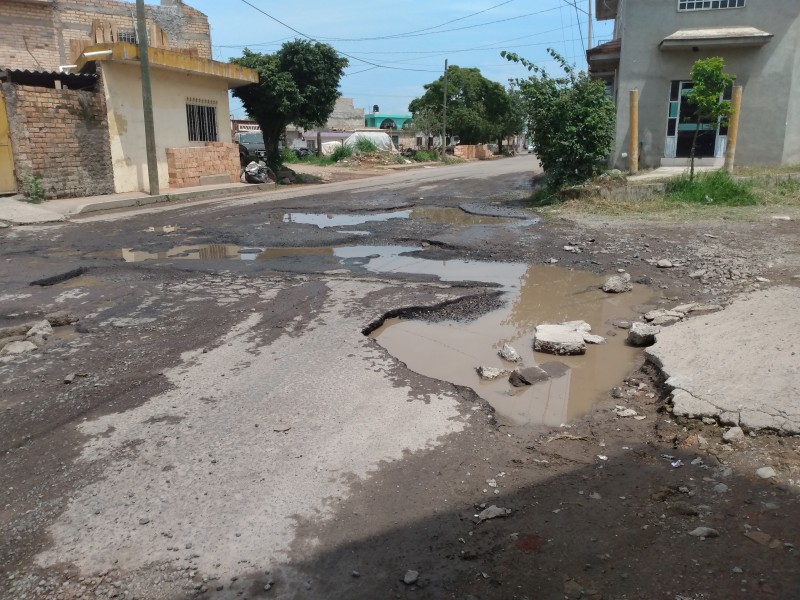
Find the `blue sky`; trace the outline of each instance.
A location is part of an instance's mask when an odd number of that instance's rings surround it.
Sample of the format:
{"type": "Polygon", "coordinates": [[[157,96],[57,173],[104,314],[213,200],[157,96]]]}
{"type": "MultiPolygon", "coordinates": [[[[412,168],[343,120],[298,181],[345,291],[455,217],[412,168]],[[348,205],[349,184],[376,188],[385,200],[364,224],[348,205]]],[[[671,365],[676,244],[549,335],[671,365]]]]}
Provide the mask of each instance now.
{"type": "MultiPolygon", "coordinates": [[[[376,104],[386,113],[405,113],[410,101],[424,92],[423,85],[442,75],[445,58],[452,65],[479,68],[484,76],[506,85],[509,79],[527,75],[523,68],[500,57],[501,50],[513,51],[547,68],[557,69],[547,53],[547,47],[552,47],[580,68],[584,68],[588,17],[588,0],[565,0],[414,0],[391,3],[384,0],[306,0],[277,2],[266,0],[186,0],[187,4],[207,14],[211,25],[214,59],[224,61],[241,54],[242,48],[268,53],[276,51],[284,41],[300,37],[292,28],[311,38],[331,44],[351,62],[340,84],[341,95],[353,98],[355,106],[369,109],[376,104]]],[[[612,22],[594,22],[594,43],[610,39],[612,22]]],[[[235,119],[244,115],[241,107],[232,105],[235,119]]]]}

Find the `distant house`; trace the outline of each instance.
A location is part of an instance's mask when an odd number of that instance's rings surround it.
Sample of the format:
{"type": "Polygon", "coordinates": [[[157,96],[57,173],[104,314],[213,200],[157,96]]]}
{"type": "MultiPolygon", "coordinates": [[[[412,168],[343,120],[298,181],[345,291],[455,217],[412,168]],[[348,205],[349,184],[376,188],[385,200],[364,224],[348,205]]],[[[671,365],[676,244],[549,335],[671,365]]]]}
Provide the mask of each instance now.
{"type": "MultiPolygon", "coordinates": [[[[744,87],[736,161],[740,165],[772,165],[800,163],[800,0],[595,0],[598,20],[615,20],[613,39],[587,50],[590,75],[605,80],[617,107],[616,143],[611,163],[625,169],[629,135],[629,91],[639,90],[639,112],[640,166],[686,165],[695,129],[693,106],[685,100],[691,88],[690,69],[697,59],[715,56],[724,57],[727,72],[736,76],[736,83],[744,87]]],[[[727,128],[715,122],[701,124],[698,137],[700,164],[714,165],[723,163],[727,140],[727,128]]]]}
{"type": "MultiPolygon", "coordinates": [[[[148,190],[148,180],[144,133],[138,37],[134,4],[113,0],[95,0],[80,5],[59,0],[4,0],[0,5],[0,19],[6,24],[0,40],[0,120],[7,119],[8,135],[0,122],[0,193],[21,188],[29,177],[40,178],[47,198],[148,190]]],[[[212,60],[208,17],[178,0],[163,0],[159,6],[147,6],[147,24],[160,188],[173,188],[239,179],[239,155],[237,145],[232,143],[229,123],[228,89],[259,81],[256,71],[212,60]]]]}

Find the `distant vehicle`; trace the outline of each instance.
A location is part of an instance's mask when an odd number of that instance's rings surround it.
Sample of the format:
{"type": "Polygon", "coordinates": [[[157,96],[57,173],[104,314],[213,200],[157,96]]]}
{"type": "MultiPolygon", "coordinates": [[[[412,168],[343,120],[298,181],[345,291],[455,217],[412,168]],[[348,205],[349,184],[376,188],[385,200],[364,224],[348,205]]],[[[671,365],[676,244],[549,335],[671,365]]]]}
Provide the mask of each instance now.
{"type": "Polygon", "coordinates": [[[244,147],[250,160],[255,159],[266,160],[266,147],[264,141],[263,135],[261,131],[246,131],[242,132],[237,132],[234,136],[234,140],[240,144],[240,159],[241,157],[241,148],[244,147]]]}

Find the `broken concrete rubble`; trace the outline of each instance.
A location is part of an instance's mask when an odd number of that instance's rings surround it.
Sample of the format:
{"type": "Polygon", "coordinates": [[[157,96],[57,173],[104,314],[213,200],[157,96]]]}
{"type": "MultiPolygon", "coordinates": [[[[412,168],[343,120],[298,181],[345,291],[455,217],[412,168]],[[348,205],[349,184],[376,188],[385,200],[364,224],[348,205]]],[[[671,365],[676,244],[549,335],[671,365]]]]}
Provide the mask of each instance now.
{"type": "Polygon", "coordinates": [[[513,347],[508,344],[504,344],[498,352],[499,356],[504,359],[511,362],[520,362],[521,358],[517,351],[513,347]]]}
{"type": "Polygon", "coordinates": [[[606,279],[602,286],[602,291],[609,293],[622,293],[632,291],[631,276],[627,272],[620,275],[612,276],[606,279]]]}
{"type": "Polygon", "coordinates": [[[476,370],[480,378],[486,380],[493,380],[498,378],[509,373],[509,370],[492,367],[484,366],[478,366],[476,370]]]}
{"type": "Polygon", "coordinates": [[[550,378],[549,374],[543,369],[537,366],[535,366],[514,370],[509,377],[509,383],[516,387],[522,387],[532,385],[546,380],[550,378]]]}
{"type": "Polygon", "coordinates": [[[654,344],[656,340],[656,336],[660,331],[660,327],[640,322],[634,322],[629,331],[626,342],[631,345],[640,347],[654,344]]]}
{"type": "Polygon", "coordinates": [[[542,324],[535,327],[534,350],[546,353],[560,355],[576,355],[585,354],[587,340],[591,343],[602,343],[603,339],[599,336],[590,335],[591,326],[583,321],[572,321],[556,324],[542,324]],[[589,340],[585,339],[588,335],[589,340]]]}

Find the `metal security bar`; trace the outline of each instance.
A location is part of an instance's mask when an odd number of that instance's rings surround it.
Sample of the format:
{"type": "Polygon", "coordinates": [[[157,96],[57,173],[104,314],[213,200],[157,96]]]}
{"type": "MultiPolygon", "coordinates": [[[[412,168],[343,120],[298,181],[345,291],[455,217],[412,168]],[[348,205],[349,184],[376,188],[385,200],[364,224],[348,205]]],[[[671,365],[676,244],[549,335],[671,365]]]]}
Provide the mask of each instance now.
{"type": "Polygon", "coordinates": [[[187,101],[186,108],[188,132],[189,141],[198,141],[203,142],[218,141],[217,122],[217,102],[199,99],[190,98],[187,101]]]}
{"type": "Polygon", "coordinates": [[[745,8],[745,0],[678,0],[678,11],[685,11],[710,10],[716,9],[745,8]]]}

